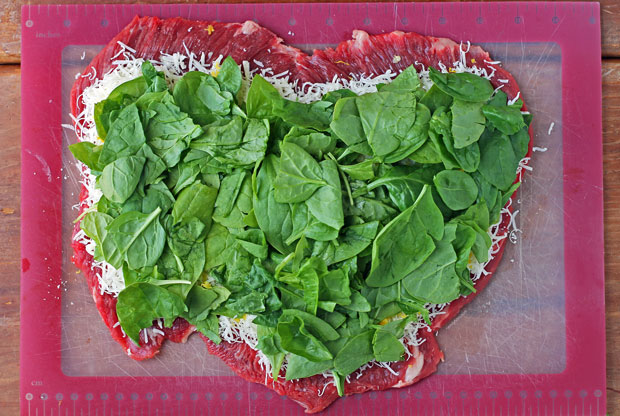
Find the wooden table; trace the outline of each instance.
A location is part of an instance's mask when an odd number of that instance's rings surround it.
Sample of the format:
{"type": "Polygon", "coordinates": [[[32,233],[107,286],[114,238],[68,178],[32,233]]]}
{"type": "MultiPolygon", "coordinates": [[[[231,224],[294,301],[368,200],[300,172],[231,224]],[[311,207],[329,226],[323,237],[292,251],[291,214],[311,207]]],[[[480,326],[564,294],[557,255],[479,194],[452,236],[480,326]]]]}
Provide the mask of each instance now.
{"type": "MultiPolygon", "coordinates": [[[[2,245],[0,252],[0,331],[3,339],[0,343],[0,415],[19,415],[19,308],[20,250],[19,246],[20,220],[20,10],[21,1],[16,0],[2,0],[0,7],[0,89],[5,98],[0,104],[0,241],[2,245]]],[[[605,242],[607,337],[607,374],[608,414],[620,415],[620,319],[620,233],[620,3],[613,0],[601,0],[602,39],[603,109],[603,142],[605,215],[605,242]]],[[[23,3],[77,3],[73,1],[58,0],[54,1],[28,1],[23,3]]],[[[165,3],[173,1],[157,1],[149,0],[148,3],[165,3]]],[[[117,0],[107,0],[106,3],[124,3],[117,0]]],[[[81,3],[98,3],[93,0],[86,0],[81,3]]],[[[196,0],[185,1],[185,3],[198,3],[196,0]]]]}

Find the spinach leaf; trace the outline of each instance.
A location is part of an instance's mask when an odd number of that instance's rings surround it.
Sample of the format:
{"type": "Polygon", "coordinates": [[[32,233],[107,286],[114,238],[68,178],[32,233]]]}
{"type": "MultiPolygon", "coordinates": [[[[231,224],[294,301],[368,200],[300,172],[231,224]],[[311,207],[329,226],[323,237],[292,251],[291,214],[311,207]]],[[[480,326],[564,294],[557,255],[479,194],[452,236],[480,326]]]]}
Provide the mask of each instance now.
{"type": "Polygon", "coordinates": [[[510,138],[501,133],[494,133],[487,128],[480,139],[481,158],[480,163],[479,170],[483,177],[490,183],[503,191],[507,190],[515,180],[517,168],[520,160],[515,154],[510,138]]]}
{"type": "Polygon", "coordinates": [[[452,122],[451,130],[454,140],[454,149],[461,149],[470,145],[478,140],[485,128],[485,116],[482,111],[483,104],[466,102],[455,98],[451,106],[452,122]]]}
{"type": "Polygon", "coordinates": [[[216,189],[199,183],[196,183],[191,186],[183,190],[179,195],[172,208],[172,215],[175,224],[188,220],[194,217],[199,219],[207,226],[207,230],[210,229],[213,210],[218,191],[216,189]]]}
{"type": "Polygon", "coordinates": [[[276,88],[259,75],[254,75],[246,100],[246,110],[249,117],[260,119],[268,119],[272,122],[275,118],[274,111],[274,107],[280,103],[283,99],[280,95],[276,88]]]}
{"type": "MultiPolygon", "coordinates": [[[[205,152],[215,159],[218,163],[227,166],[248,168],[265,156],[269,134],[269,125],[266,120],[248,119],[245,123],[245,132],[243,119],[237,115],[230,120],[222,120],[205,127],[205,133],[190,144],[191,148],[205,152]]],[[[217,171],[227,171],[224,169],[217,169],[217,171]]]]}
{"type": "Polygon", "coordinates": [[[227,300],[231,293],[225,287],[221,286],[206,288],[200,285],[194,285],[189,292],[185,301],[188,311],[187,316],[190,322],[197,322],[207,319],[210,313],[227,300]]]}
{"type": "Polygon", "coordinates": [[[341,269],[334,269],[320,276],[320,284],[319,301],[328,301],[343,305],[349,305],[351,302],[350,298],[351,296],[351,292],[349,284],[349,279],[346,273],[341,269]]]}
{"type": "Polygon", "coordinates": [[[244,170],[238,170],[232,174],[225,176],[222,181],[215,204],[215,209],[213,215],[213,220],[225,226],[235,228],[244,228],[243,218],[251,208],[251,200],[252,196],[251,189],[251,179],[244,170]]]}
{"type": "Polygon", "coordinates": [[[373,151],[374,155],[385,162],[392,163],[402,160],[421,146],[427,138],[427,123],[430,118],[430,113],[424,105],[417,106],[415,96],[411,93],[378,92],[376,93],[368,94],[355,98],[363,129],[369,144],[373,151]]]}
{"type": "Polygon", "coordinates": [[[253,174],[253,197],[252,202],[256,219],[260,228],[265,234],[267,241],[277,250],[281,253],[288,253],[293,250],[285,242],[292,232],[292,216],[289,204],[280,203],[276,201],[275,196],[274,185],[277,173],[280,169],[280,162],[278,158],[273,155],[268,155],[263,161],[259,170],[253,174]]]}
{"type": "Polygon", "coordinates": [[[455,233],[455,238],[452,244],[457,255],[457,260],[455,264],[455,269],[458,274],[466,269],[469,262],[469,257],[473,246],[476,241],[476,231],[471,227],[462,223],[458,223],[455,233]]]}
{"type": "Polygon", "coordinates": [[[237,243],[244,249],[253,256],[261,260],[266,260],[268,251],[267,243],[263,232],[259,229],[254,229],[240,230],[238,229],[233,232],[237,243]]]}
{"type": "Polygon", "coordinates": [[[427,106],[431,112],[435,112],[438,108],[443,107],[448,108],[451,106],[453,99],[452,97],[444,92],[439,88],[433,84],[421,99],[420,103],[427,106]]]}
{"type": "Polygon", "coordinates": [[[389,362],[402,360],[405,352],[405,348],[399,339],[403,337],[405,325],[412,319],[401,319],[392,321],[377,329],[374,334],[372,343],[374,356],[377,361],[385,361],[389,362]]]}
{"type": "Polygon", "coordinates": [[[494,89],[488,80],[479,76],[469,73],[442,73],[431,67],[429,69],[429,77],[440,90],[456,99],[469,102],[485,102],[490,98],[493,93],[494,89]]]}
{"type": "Polygon", "coordinates": [[[227,263],[232,254],[232,249],[236,244],[236,238],[229,232],[227,228],[216,223],[214,223],[211,227],[206,239],[206,245],[205,249],[206,253],[206,257],[205,270],[209,271],[214,268],[223,265],[227,263]]]}
{"type": "Polygon", "coordinates": [[[384,186],[387,188],[390,198],[396,207],[403,211],[412,205],[419,195],[424,185],[432,183],[425,176],[423,170],[415,167],[395,165],[378,179],[368,184],[368,190],[372,190],[380,186],[384,186]]]}
{"type": "Polygon", "coordinates": [[[241,86],[242,81],[241,72],[237,64],[234,59],[229,56],[222,62],[219,72],[215,78],[220,87],[222,91],[227,91],[234,95],[238,92],[241,86]]]}
{"type": "Polygon", "coordinates": [[[333,341],[339,338],[339,334],[333,327],[323,320],[309,313],[296,309],[285,309],[282,314],[280,320],[285,321],[290,320],[291,317],[295,317],[303,321],[305,328],[309,333],[318,338],[327,341],[333,341]]]}
{"type": "Polygon", "coordinates": [[[333,151],[336,146],[336,139],[332,136],[310,129],[294,126],[284,137],[284,142],[294,143],[301,147],[315,158],[321,159],[326,154],[333,151]]]}
{"type": "Polygon", "coordinates": [[[145,185],[153,184],[162,179],[163,175],[167,168],[165,162],[158,156],[154,153],[149,145],[143,144],[141,148],[137,152],[134,156],[145,157],[145,162],[144,167],[137,189],[141,196],[143,196],[143,189],[145,185]]]}
{"type": "Polygon", "coordinates": [[[504,99],[504,106],[489,105],[485,105],[481,108],[484,115],[489,121],[491,125],[506,135],[511,135],[516,133],[526,126],[519,107],[505,106],[506,101],[504,99]]]}
{"type": "Polygon", "coordinates": [[[466,225],[472,228],[476,233],[476,239],[472,247],[472,251],[478,262],[483,263],[488,261],[488,252],[492,242],[487,232],[490,225],[490,220],[488,208],[486,204],[482,202],[478,202],[470,207],[462,214],[452,220],[454,222],[466,225]]]}
{"type": "Polygon", "coordinates": [[[94,255],[94,258],[99,261],[103,261],[104,260],[113,265],[120,265],[122,262],[122,255],[118,248],[114,243],[110,243],[104,244],[107,233],[107,228],[114,218],[104,213],[95,211],[86,214],[80,222],[80,227],[88,237],[90,237],[96,244],[94,255]]]}
{"type": "Polygon", "coordinates": [[[193,323],[196,327],[197,330],[216,344],[221,344],[221,339],[219,335],[219,319],[215,313],[211,313],[204,319],[193,323]]]}
{"type": "Polygon", "coordinates": [[[350,216],[360,216],[365,222],[378,221],[382,223],[387,222],[397,214],[397,211],[394,207],[383,201],[379,201],[369,197],[355,197],[353,206],[347,205],[345,211],[345,215],[350,216]]]}
{"type": "Polygon", "coordinates": [[[278,335],[273,328],[264,327],[259,325],[257,328],[257,336],[259,339],[257,347],[260,350],[268,357],[272,367],[272,378],[277,381],[283,361],[284,361],[285,355],[280,345],[280,340],[278,335]]]}
{"type": "Polygon", "coordinates": [[[402,92],[406,91],[408,92],[412,92],[420,88],[421,86],[417,73],[413,65],[411,65],[401,72],[392,82],[381,87],[380,91],[402,92]]]}
{"type": "Polygon", "coordinates": [[[267,147],[267,143],[269,136],[269,122],[265,119],[255,119],[251,118],[246,121],[245,130],[242,141],[238,148],[229,149],[229,153],[227,157],[217,157],[220,162],[225,163],[242,166],[249,166],[260,160],[264,157],[267,147]]]}
{"type": "Polygon", "coordinates": [[[524,127],[515,134],[510,136],[511,142],[515,153],[516,159],[520,160],[525,157],[529,149],[530,140],[530,136],[528,130],[528,126],[524,127]]]}
{"type": "Polygon", "coordinates": [[[371,312],[371,306],[367,299],[358,291],[353,291],[351,294],[351,301],[349,304],[343,305],[345,309],[356,312],[371,312]]]}
{"type": "Polygon", "coordinates": [[[211,75],[195,71],[191,71],[184,74],[182,78],[176,82],[173,92],[174,99],[184,113],[186,113],[198,124],[203,125],[211,123],[230,113],[231,107],[232,96],[231,92],[225,93],[221,91],[219,83],[211,75]]]}
{"type": "MultiPolygon", "coordinates": [[[[181,259],[182,269],[180,279],[183,280],[194,282],[200,277],[205,265],[205,246],[204,242],[207,232],[205,224],[197,218],[193,217],[183,223],[173,226],[168,235],[167,242],[173,254],[177,257],[177,263],[181,259]]],[[[182,285],[177,289],[185,296],[190,288],[188,285],[182,285]]]]}
{"type": "Polygon", "coordinates": [[[357,255],[371,245],[377,233],[379,225],[379,221],[371,221],[371,222],[349,226],[343,229],[341,235],[336,242],[316,242],[313,249],[312,256],[317,256],[321,258],[329,265],[349,259],[357,255]]]}
{"type": "MultiPolygon", "coordinates": [[[[164,229],[158,220],[161,209],[159,206],[156,210],[149,214],[133,211],[122,214],[109,224],[103,244],[105,246],[107,241],[111,241],[115,243],[130,268],[135,270],[144,268],[154,266],[162,253],[166,239],[166,234],[164,229]]],[[[114,267],[119,268],[115,265],[111,263],[114,267]]]]}
{"type": "MultiPolygon", "coordinates": [[[[226,305],[230,310],[243,314],[248,313],[257,314],[263,312],[267,314],[276,312],[281,309],[282,304],[275,290],[275,279],[258,261],[254,261],[246,272],[245,268],[238,270],[241,272],[239,276],[234,276],[234,268],[239,266],[236,262],[243,258],[242,246],[238,245],[236,250],[233,249],[230,260],[227,264],[228,272],[232,271],[227,278],[229,284],[236,284],[239,286],[231,289],[235,292],[226,305]],[[232,281],[238,278],[240,281],[232,281]]],[[[257,324],[266,324],[266,322],[260,320],[261,316],[255,318],[257,324]]],[[[246,254],[245,258],[250,258],[246,254]]]]}
{"type": "Polygon", "coordinates": [[[303,292],[303,299],[306,306],[305,311],[316,316],[319,298],[319,273],[323,273],[320,267],[325,268],[324,261],[317,265],[317,258],[309,258],[301,267],[295,276],[301,284],[303,292]]]}
{"type": "Polygon", "coordinates": [[[160,207],[163,214],[167,213],[173,205],[175,201],[173,196],[166,186],[161,182],[150,185],[147,189],[144,197],[141,202],[141,212],[145,213],[149,213],[160,207]]]}
{"type": "MultiPolygon", "coordinates": [[[[421,147],[411,154],[409,156],[410,159],[418,163],[423,164],[432,164],[441,163],[442,159],[439,151],[437,147],[431,139],[426,141],[421,147]]],[[[430,138],[430,132],[429,135],[430,138]]]]}
{"type": "Polygon", "coordinates": [[[328,184],[323,178],[321,167],[304,149],[293,143],[283,143],[281,147],[281,152],[280,165],[274,183],[274,197],[277,202],[284,203],[289,203],[302,202],[306,200],[319,188],[328,184]]]}
{"type": "Polygon", "coordinates": [[[435,248],[435,244],[431,235],[436,238],[441,238],[443,234],[443,216],[433,201],[429,187],[425,185],[416,202],[387,224],[379,233],[373,243],[371,270],[365,282],[372,287],[383,287],[396,283],[418,267],[428,258],[435,248]]]}
{"type": "Polygon", "coordinates": [[[289,354],[287,358],[286,380],[288,381],[293,380],[310,377],[314,375],[322,373],[332,368],[333,366],[333,360],[329,360],[318,362],[314,362],[296,354],[289,354]]]}
{"type": "Polygon", "coordinates": [[[318,189],[308,198],[307,203],[309,213],[322,223],[336,230],[340,230],[344,223],[344,217],[342,205],[342,194],[337,166],[336,162],[328,159],[321,162],[320,165],[322,172],[322,177],[326,184],[318,189]]]}
{"type": "Polygon", "coordinates": [[[455,265],[457,258],[452,243],[455,238],[456,224],[446,224],[444,231],[444,235],[442,239],[436,242],[436,248],[428,258],[417,268],[404,277],[402,281],[402,286],[411,296],[428,302],[440,304],[449,302],[457,298],[460,294],[459,289],[460,282],[455,270],[455,265]]]}
{"type": "MultiPolygon", "coordinates": [[[[143,112],[145,119],[145,132],[149,145],[153,146],[152,140],[156,138],[165,143],[172,141],[177,142],[182,141],[186,147],[188,142],[202,134],[202,129],[194,123],[187,113],[182,112],[180,108],[176,105],[173,96],[167,91],[155,93],[148,93],[142,96],[136,103],[139,109],[143,112]]],[[[164,159],[169,167],[175,166],[170,160],[179,160],[173,155],[168,155],[170,146],[164,146],[160,144],[152,150],[164,159]]]]}
{"type": "MultiPolygon", "coordinates": [[[[431,325],[430,315],[428,310],[424,307],[424,303],[418,299],[412,298],[409,295],[403,288],[401,292],[402,300],[397,302],[398,306],[402,312],[410,316],[421,316],[427,325],[431,325]]],[[[387,316],[393,316],[392,314],[387,316]]]]}
{"type": "Polygon", "coordinates": [[[167,90],[167,84],[165,78],[164,73],[155,69],[151,62],[147,60],[143,62],[141,68],[143,76],[147,86],[146,92],[159,92],[167,90]]]}
{"type": "Polygon", "coordinates": [[[174,318],[181,315],[187,308],[182,299],[162,287],[143,282],[139,282],[128,286],[120,292],[117,299],[116,310],[120,324],[127,336],[137,345],[141,345],[140,336],[139,334],[142,329],[150,327],[155,319],[163,318],[167,325],[171,325],[174,318]]]}
{"type": "Polygon", "coordinates": [[[316,362],[330,360],[334,357],[321,341],[311,334],[306,330],[304,321],[297,316],[292,314],[283,315],[277,323],[277,332],[281,341],[281,345],[284,350],[303,357],[311,361],[316,362]]]}
{"type": "Polygon", "coordinates": [[[351,338],[340,350],[334,359],[334,367],[337,372],[345,376],[352,373],[360,367],[373,359],[374,355],[372,343],[374,331],[371,330],[365,331],[351,338]]]}
{"type": "Polygon", "coordinates": [[[338,89],[340,90],[331,91],[325,94],[322,98],[323,101],[327,101],[335,104],[339,99],[349,97],[354,97],[358,95],[349,89],[338,89]]]}
{"type": "Polygon", "coordinates": [[[327,241],[336,239],[338,235],[339,230],[328,225],[320,221],[312,214],[308,208],[308,204],[304,203],[299,203],[291,205],[291,210],[292,231],[285,243],[287,244],[291,244],[304,235],[309,238],[320,241],[327,241]]]}
{"type": "Polygon", "coordinates": [[[454,141],[451,130],[451,115],[446,112],[444,108],[439,108],[433,115],[430,122],[429,136],[441,156],[444,165],[446,169],[461,168],[467,172],[473,172],[477,170],[480,162],[480,152],[478,143],[476,142],[460,149],[455,148],[454,141]]]}
{"type": "Polygon", "coordinates": [[[107,132],[111,125],[122,109],[136,101],[147,89],[145,78],[141,76],[132,80],[125,82],[114,89],[106,99],[95,104],[94,109],[94,117],[97,133],[102,140],[107,139],[107,132]]]}
{"type": "Polygon", "coordinates": [[[110,215],[95,211],[93,212],[89,212],[84,216],[80,222],[80,229],[84,231],[85,234],[95,242],[97,246],[100,246],[107,233],[107,226],[114,220],[110,215]]]}
{"type": "Polygon", "coordinates": [[[466,209],[476,201],[478,194],[478,188],[475,181],[467,173],[457,170],[443,170],[435,175],[433,181],[439,194],[446,205],[453,210],[459,210],[466,209]]]}
{"type": "Polygon", "coordinates": [[[328,131],[334,104],[328,101],[317,101],[308,104],[284,99],[274,101],[273,111],[275,115],[281,118],[286,122],[301,127],[315,129],[321,131],[328,131]]]}
{"type": "Polygon", "coordinates": [[[229,301],[228,301],[226,305],[228,309],[241,315],[249,313],[252,314],[259,314],[266,311],[265,302],[268,294],[255,291],[244,291],[244,292],[235,296],[229,301]]]}
{"type": "Polygon", "coordinates": [[[371,155],[373,152],[366,139],[366,135],[363,128],[355,97],[346,97],[338,100],[334,107],[333,117],[330,126],[331,129],[339,139],[343,141],[352,151],[366,155],[371,155]]]}
{"type": "Polygon", "coordinates": [[[102,149],[102,145],[97,146],[89,142],[84,141],[69,145],[69,149],[75,158],[83,163],[90,169],[91,169],[91,173],[95,174],[102,171],[105,166],[99,163],[99,159],[102,149]]]}
{"type": "Polygon", "coordinates": [[[121,203],[125,202],[134,192],[138,184],[143,167],[145,163],[145,158],[136,156],[125,156],[117,159],[111,163],[105,166],[99,180],[99,184],[104,196],[112,202],[121,203]]]}
{"type": "Polygon", "coordinates": [[[356,164],[350,165],[339,165],[339,169],[347,174],[351,179],[358,180],[371,180],[375,178],[374,167],[375,163],[372,159],[368,159],[356,164]]]}

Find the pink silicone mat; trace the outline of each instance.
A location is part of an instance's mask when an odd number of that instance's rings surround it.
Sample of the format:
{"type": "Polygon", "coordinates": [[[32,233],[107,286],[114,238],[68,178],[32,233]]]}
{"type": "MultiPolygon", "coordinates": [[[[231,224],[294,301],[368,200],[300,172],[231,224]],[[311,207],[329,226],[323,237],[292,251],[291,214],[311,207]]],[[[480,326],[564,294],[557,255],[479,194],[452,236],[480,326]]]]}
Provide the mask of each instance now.
{"type": "Polygon", "coordinates": [[[137,14],[225,21],[254,20],[279,34],[286,42],[308,51],[349,39],[352,29],[363,29],[374,34],[398,29],[481,44],[515,76],[533,117],[534,145],[546,151],[535,151],[515,205],[520,232],[514,232],[491,284],[437,337],[446,358],[435,375],[409,388],[370,393],[340,399],[328,409],[328,414],[393,415],[524,415],[605,414],[605,364],[600,29],[599,3],[427,3],[319,4],[23,6],[22,13],[22,228],[21,408],[24,415],[151,415],[256,414],[285,415],[302,414],[301,407],[261,386],[247,383],[210,355],[196,335],[185,345],[166,344],[157,358],[139,363],[128,358],[109,335],[96,310],[82,276],[71,263],[70,237],[79,190],[79,176],[66,146],[77,139],[60,124],[70,123],[68,93],[77,73],[82,71],[99,50],[137,14]]]}

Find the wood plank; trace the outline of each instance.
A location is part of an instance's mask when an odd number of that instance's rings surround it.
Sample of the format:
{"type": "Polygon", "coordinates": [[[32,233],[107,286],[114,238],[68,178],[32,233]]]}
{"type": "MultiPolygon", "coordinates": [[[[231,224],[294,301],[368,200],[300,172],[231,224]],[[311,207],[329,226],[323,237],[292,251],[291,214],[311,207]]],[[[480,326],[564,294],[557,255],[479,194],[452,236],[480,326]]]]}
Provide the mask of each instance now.
{"type": "Polygon", "coordinates": [[[616,346],[620,345],[620,258],[618,254],[620,250],[620,183],[618,179],[620,175],[620,60],[604,60],[602,69],[603,79],[603,150],[604,176],[605,242],[606,290],[606,325],[607,347],[607,390],[608,414],[613,415],[620,414],[620,349],[616,346]]]}
{"type": "Polygon", "coordinates": [[[2,282],[0,286],[0,333],[3,337],[0,345],[0,404],[1,414],[19,414],[19,344],[20,294],[19,290],[20,278],[20,151],[20,68],[16,65],[0,66],[0,91],[3,91],[3,99],[0,103],[0,162],[0,239],[2,246],[0,253],[0,274],[2,282]]]}
{"type": "Polygon", "coordinates": [[[620,57],[620,3],[616,0],[601,0],[601,28],[602,50],[602,56],[607,58],[620,57]]]}
{"type": "Polygon", "coordinates": [[[21,58],[21,25],[20,21],[21,17],[20,8],[21,4],[21,0],[4,0],[0,6],[0,63],[19,63],[21,58]]]}
{"type": "MultiPolygon", "coordinates": [[[[21,33],[20,14],[21,0],[2,0],[0,7],[0,63],[20,63],[20,43],[21,33]]],[[[601,0],[602,38],[602,53],[604,57],[620,57],[620,3],[615,0],[601,0]]],[[[43,0],[34,2],[40,4],[76,4],[75,0],[43,0]]],[[[108,0],[104,3],[112,4],[127,3],[137,3],[137,0],[108,0]]],[[[170,3],[174,1],[146,0],[139,3],[170,3]]],[[[255,3],[274,2],[274,0],[250,0],[245,3],[255,3]]],[[[102,3],[100,0],[82,0],[82,4],[102,3]]],[[[203,3],[205,0],[185,0],[184,3],[203,3]]],[[[213,0],[208,3],[228,3],[228,0],[213,0]]],[[[306,2],[312,0],[291,0],[287,2],[306,2]]],[[[351,2],[356,0],[341,0],[341,2],[351,2]]]]}

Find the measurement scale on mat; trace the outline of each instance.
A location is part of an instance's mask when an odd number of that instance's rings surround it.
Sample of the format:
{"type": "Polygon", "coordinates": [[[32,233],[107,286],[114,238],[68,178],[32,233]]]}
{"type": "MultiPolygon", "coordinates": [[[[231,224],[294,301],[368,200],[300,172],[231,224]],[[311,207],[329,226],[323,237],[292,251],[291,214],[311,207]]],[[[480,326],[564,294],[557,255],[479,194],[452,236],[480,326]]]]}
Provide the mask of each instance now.
{"type": "MultiPolygon", "coordinates": [[[[565,282],[562,274],[561,332],[566,352],[560,367],[547,369],[540,374],[507,370],[484,374],[440,373],[411,388],[369,393],[341,399],[328,409],[336,414],[384,414],[386,407],[405,415],[477,414],[603,414],[605,405],[605,391],[602,244],[602,216],[600,184],[600,24],[598,3],[569,3],[516,2],[507,3],[381,3],[147,5],[29,5],[22,8],[22,95],[23,99],[22,180],[22,257],[30,261],[30,268],[22,272],[21,407],[23,415],[143,415],[264,414],[277,415],[302,414],[301,408],[258,385],[252,385],[235,376],[213,374],[196,376],[98,375],[88,377],[64,364],[69,348],[62,341],[64,314],[69,313],[62,300],[66,295],[63,277],[76,272],[63,249],[62,224],[73,220],[61,212],[63,189],[62,121],[69,109],[62,90],[71,79],[64,65],[86,66],[85,51],[94,54],[137,15],[237,22],[251,19],[277,33],[287,43],[307,51],[333,45],[350,38],[352,30],[361,29],[373,34],[402,30],[482,44],[496,55],[517,45],[557,64],[557,117],[548,120],[556,123],[556,136],[545,137],[548,129],[534,137],[543,143],[556,137],[563,152],[556,157],[564,168],[564,224],[565,282]],[[579,239],[589,238],[595,285],[582,288],[577,272],[581,266],[570,263],[580,255],[579,239]],[[586,237],[581,230],[573,229],[570,220],[577,217],[594,218],[586,237]],[[573,178],[587,195],[570,199],[573,189],[566,184],[573,178]],[[593,142],[590,150],[580,148],[580,139],[586,137],[593,142]],[[44,159],[32,156],[45,149],[44,159]],[[577,334],[590,344],[576,341],[577,334]],[[593,163],[581,167],[582,159],[593,163]],[[589,204],[579,205],[581,199],[587,199],[589,204]]],[[[515,77],[523,86],[537,74],[520,77],[515,64],[515,77]]],[[[116,360],[130,360],[119,353],[116,360]]],[[[541,107],[541,115],[551,110],[541,107]]]]}

